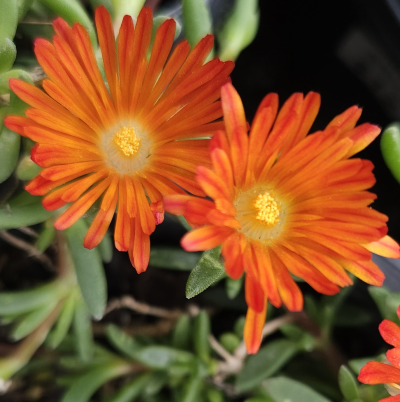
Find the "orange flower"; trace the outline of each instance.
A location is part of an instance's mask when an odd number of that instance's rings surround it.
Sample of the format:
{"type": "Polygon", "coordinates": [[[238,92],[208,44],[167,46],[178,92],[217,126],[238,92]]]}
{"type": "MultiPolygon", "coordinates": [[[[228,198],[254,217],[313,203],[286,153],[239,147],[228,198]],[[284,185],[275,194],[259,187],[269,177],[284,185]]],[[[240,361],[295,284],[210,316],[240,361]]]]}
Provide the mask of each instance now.
{"type": "MultiPolygon", "coordinates": [[[[392,397],[381,399],[381,402],[400,402],[400,327],[392,321],[386,319],[379,325],[379,330],[382,337],[385,341],[395,347],[387,351],[386,356],[389,364],[382,363],[373,361],[369,362],[362,368],[358,377],[359,381],[366,384],[384,384],[392,397]]],[[[400,305],[397,310],[397,314],[400,319],[400,305]]]]}
{"type": "Polygon", "coordinates": [[[242,103],[239,96],[231,84],[226,84],[222,89],[222,102],[226,132],[217,131],[210,143],[213,170],[203,167],[197,167],[197,180],[203,190],[213,201],[182,195],[165,197],[166,211],[183,215],[196,227],[206,225],[185,235],[181,244],[187,251],[208,250],[221,244],[227,275],[236,280],[246,270],[245,295],[248,307],[244,336],[249,354],[259,350],[262,328],[265,320],[267,299],[277,308],[283,303],[291,312],[303,309],[303,295],[290,273],[304,279],[318,292],[329,295],[337,293],[340,287],[351,285],[352,281],[346,270],[370,284],[381,285],[385,276],[371,260],[371,251],[391,257],[399,257],[399,246],[387,235],[386,216],[368,207],[377,196],[365,190],[374,185],[373,166],[369,161],[348,158],[368,145],[380,132],[379,128],[369,124],[355,125],[362,111],[357,107],[352,107],[334,119],[325,130],[306,136],[319,110],[320,96],[311,92],[305,97],[298,93],[291,96],[278,113],[278,98],[276,94],[267,95],[258,109],[249,136],[242,103]]]}
{"type": "Polygon", "coordinates": [[[204,195],[194,178],[196,164],[208,164],[207,141],[194,139],[205,136],[223,127],[223,122],[214,122],[221,117],[220,87],[229,80],[228,76],[234,67],[232,62],[224,63],[217,59],[202,65],[213,46],[213,36],[206,36],[191,52],[187,41],[180,43],[170,55],[175,33],[175,20],[166,20],[157,31],[149,60],[147,56],[152,34],[152,12],[148,7],[141,10],[135,28],[131,16],[124,16],[116,44],[110,15],[103,6],[96,10],[95,19],[108,87],[104,82],[87,32],[79,23],[70,28],[64,20],[58,19],[53,23],[56,34],[52,44],[42,38],[35,41],[35,53],[48,78],[43,81],[44,92],[32,85],[16,80],[10,80],[10,87],[18,96],[32,107],[26,113],[27,117],[12,116],[6,119],[6,126],[38,143],[32,151],[32,160],[45,169],[25,188],[33,195],[44,195],[43,204],[46,209],[55,210],[69,203],[73,204],[57,219],[55,226],[58,230],[67,228],[84,215],[93,204],[102,197],[98,212],[83,241],[86,248],[98,246],[108,228],[116,209],[117,213],[114,236],[117,250],[128,251],[132,263],[139,273],[147,269],[149,255],[149,236],[163,219],[163,194],[185,194],[183,189],[200,196],[204,195]]]}

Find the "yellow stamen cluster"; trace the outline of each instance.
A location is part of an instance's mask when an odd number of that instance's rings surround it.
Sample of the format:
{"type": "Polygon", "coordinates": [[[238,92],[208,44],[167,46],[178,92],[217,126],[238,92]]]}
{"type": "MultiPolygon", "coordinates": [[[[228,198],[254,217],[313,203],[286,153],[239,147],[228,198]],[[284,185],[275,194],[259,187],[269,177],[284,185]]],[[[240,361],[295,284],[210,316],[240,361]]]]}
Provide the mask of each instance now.
{"type": "Polygon", "coordinates": [[[115,144],[119,146],[120,149],[125,156],[135,156],[139,150],[140,144],[140,139],[136,137],[134,127],[123,127],[118,131],[116,132],[113,139],[115,144]]]}
{"type": "Polygon", "coordinates": [[[280,207],[272,195],[268,192],[258,195],[254,202],[254,206],[258,211],[257,216],[256,214],[256,219],[269,226],[273,226],[279,222],[280,207]]]}

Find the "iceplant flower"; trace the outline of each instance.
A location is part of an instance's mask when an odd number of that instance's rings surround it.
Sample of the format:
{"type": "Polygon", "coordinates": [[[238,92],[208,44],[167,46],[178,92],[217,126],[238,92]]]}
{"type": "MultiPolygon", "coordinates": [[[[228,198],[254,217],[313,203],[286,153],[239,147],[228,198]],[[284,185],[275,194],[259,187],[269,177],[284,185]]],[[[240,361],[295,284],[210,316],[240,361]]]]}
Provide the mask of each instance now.
{"type": "Polygon", "coordinates": [[[117,210],[114,235],[116,249],[128,252],[132,263],[138,272],[146,270],[149,258],[149,236],[163,219],[163,196],[167,194],[182,194],[186,191],[201,196],[205,195],[194,178],[196,165],[208,163],[208,141],[195,138],[206,136],[223,127],[223,123],[217,120],[221,117],[220,86],[229,80],[229,75],[233,68],[233,62],[224,63],[217,59],[204,63],[213,46],[213,36],[206,36],[192,51],[187,41],[180,42],[172,52],[176,23],[171,19],[165,21],[157,30],[149,59],[148,54],[152,33],[152,13],[150,8],[142,8],[135,26],[130,16],[124,16],[116,44],[110,15],[104,6],[96,9],[95,20],[107,84],[103,81],[88,34],[82,25],[76,23],[72,28],[60,18],[53,23],[56,34],[52,43],[38,38],[35,43],[35,55],[48,77],[43,82],[44,91],[34,86],[18,80],[10,80],[10,87],[18,96],[32,107],[26,111],[26,117],[11,116],[4,121],[8,128],[37,142],[30,157],[44,170],[25,187],[32,195],[44,195],[43,204],[46,209],[55,210],[67,204],[72,203],[55,222],[56,229],[66,229],[83,216],[96,201],[100,200],[99,210],[84,239],[84,246],[91,249],[100,243],[117,210]]]}
{"type": "Polygon", "coordinates": [[[244,335],[248,353],[255,353],[259,349],[262,329],[265,320],[267,299],[277,308],[283,303],[291,312],[303,309],[303,295],[290,274],[301,277],[320,293],[331,295],[338,292],[339,288],[352,284],[352,280],[346,271],[373,285],[381,285],[385,276],[371,260],[371,251],[390,257],[399,257],[399,248],[396,242],[387,236],[387,217],[369,207],[377,195],[366,191],[375,183],[372,163],[358,158],[348,159],[366,146],[381,132],[378,127],[367,123],[354,127],[362,112],[356,105],[334,118],[324,130],[307,135],[317,115],[320,104],[320,95],[311,92],[305,96],[297,92],[287,100],[278,113],[278,95],[268,94],[259,106],[249,134],[241,99],[229,82],[222,87],[222,104],[224,113],[225,131],[218,131],[209,143],[213,168],[197,167],[197,180],[202,189],[213,201],[186,195],[167,196],[165,200],[165,209],[172,213],[184,215],[196,229],[186,234],[182,240],[182,247],[189,251],[208,250],[221,244],[226,273],[235,280],[245,272],[245,295],[248,306],[244,335]]]}
{"type": "MultiPolygon", "coordinates": [[[[381,399],[380,402],[400,402],[400,327],[392,321],[385,319],[379,326],[379,330],[382,337],[386,342],[395,347],[387,351],[386,356],[388,364],[379,362],[372,361],[363,366],[358,377],[359,381],[366,384],[384,384],[391,397],[381,399]]],[[[397,309],[397,314],[400,319],[400,305],[397,309]]]]}

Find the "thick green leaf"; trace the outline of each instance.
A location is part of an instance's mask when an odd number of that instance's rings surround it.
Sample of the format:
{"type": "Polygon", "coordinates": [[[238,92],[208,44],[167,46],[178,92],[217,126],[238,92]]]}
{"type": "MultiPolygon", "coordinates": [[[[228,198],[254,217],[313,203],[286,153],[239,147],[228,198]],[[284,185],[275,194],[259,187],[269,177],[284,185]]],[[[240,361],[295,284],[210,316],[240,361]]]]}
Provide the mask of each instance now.
{"type": "Polygon", "coordinates": [[[230,60],[236,60],[242,50],[252,42],[256,35],[259,24],[258,0],[236,0],[233,10],[231,14],[223,27],[217,34],[218,39],[220,46],[220,52],[219,56],[223,61],[230,60]]]}
{"type": "Polygon", "coordinates": [[[12,40],[8,38],[1,38],[0,36],[0,73],[8,71],[13,66],[16,56],[17,52],[16,47],[12,40]]]}
{"type": "Polygon", "coordinates": [[[400,303],[400,293],[391,293],[388,289],[384,287],[379,287],[381,288],[370,286],[368,290],[370,294],[377,306],[383,318],[385,318],[395,322],[399,322],[396,311],[400,303]]]}
{"type": "Polygon", "coordinates": [[[82,362],[89,362],[93,357],[93,339],[91,323],[90,316],[89,312],[83,300],[79,296],[76,301],[73,322],[73,327],[76,340],[76,349],[80,358],[82,362]]]}
{"type": "Polygon", "coordinates": [[[249,390],[260,383],[267,378],[272,376],[300,351],[300,347],[297,342],[284,339],[280,339],[271,342],[261,348],[257,354],[249,357],[246,361],[236,381],[236,389],[241,392],[249,390]]]}
{"type": "Polygon", "coordinates": [[[27,192],[26,203],[19,203],[12,200],[7,204],[0,206],[0,230],[5,229],[15,229],[24,226],[28,226],[40,223],[50,218],[54,213],[54,211],[48,211],[44,209],[41,203],[41,197],[30,196],[27,192]]]}
{"type": "Polygon", "coordinates": [[[131,15],[135,20],[139,13],[145,2],[145,0],[111,0],[114,10],[114,20],[122,20],[124,15],[131,15]]]}
{"type": "Polygon", "coordinates": [[[186,314],[182,314],[177,321],[174,328],[172,335],[172,346],[178,349],[188,349],[190,341],[191,335],[191,326],[190,317],[186,314]]]}
{"type": "Polygon", "coordinates": [[[244,276],[243,276],[237,280],[234,280],[228,277],[226,278],[225,282],[227,294],[229,298],[229,299],[233,299],[239,294],[241,289],[242,289],[243,281],[244,276]]]}
{"type": "Polygon", "coordinates": [[[57,301],[61,295],[65,293],[64,287],[60,280],[30,290],[7,292],[0,292],[0,315],[6,315],[15,314],[15,315],[27,313],[53,303],[57,301]]]}
{"type": "Polygon", "coordinates": [[[114,378],[118,377],[125,374],[130,371],[130,366],[126,364],[112,362],[107,365],[103,365],[94,369],[77,379],[64,395],[61,402],[85,402],[89,401],[92,395],[100,386],[114,378]]]}
{"type": "Polygon", "coordinates": [[[17,164],[20,148],[21,136],[5,127],[0,134],[0,183],[1,183],[8,179],[14,170],[17,164]]]}
{"type": "Polygon", "coordinates": [[[186,297],[189,299],[199,294],[225,276],[225,273],[223,265],[219,260],[220,254],[220,246],[211,250],[205,251],[195,267],[190,274],[186,287],[186,297]]]}
{"type": "Polygon", "coordinates": [[[172,348],[165,346],[157,345],[155,346],[151,346],[145,347],[141,349],[135,353],[135,360],[151,368],[158,369],[166,369],[172,364],[176,362],[181,363],[191,362],[195,360],[194,355],[188,352],[172,348]]]}
{"type": "Polygon", "coordinates": [[[11,333],[11,337],[14,341],[18,341],[25,337],[37,328],[48,316],[52,312],[56,305],[57,299],[51,303],[45,305],[27,314],[13,329],[11,333]]]}
{"type": "Polygon", "coordinates": [[[315,391],[303,384],[291,379],[283,377],[277,377],[268,380],[263,383],[263,387],[272,398],[277,402],[330,402],[329,400],[315,391]]]}
{"type": "Polygon", "coordinates": [[[207,397],[208,402],[223,402],[225,401],[223,392],[214,388],[211,388],[206,391],[207,397]]]}
{"type": "Polygon", "coordinates": [[[106,232],[106,233],[97,248],[102,260],[106,263],[110,263],[112,259],[113,253],[113,249],[114,249],[112,241],[109,232],[106,232]]]}
{"type": "Polygon", "coordinates": [[[180,248],[164,247],[152,247],[150,253],[150,260],[149,265],[154,267],[170,269],[186,271],[191,271],[199,261],[201,253],[193,253],[187,252],[180,248]]]}
{"type": "Polygon", "coordinates": [[[46,343],[50,348],[55,349],[63,340],[67,334],[73,320],[76,300],[77,295],[76,292],[72,292],[70,296],[66,300],[64,305],[53,331],[49,334],[47,338],[46,343]]]}
{"type": "Polygon", "coordinates": [[[119,390],[116,395],[106,402],[132,402],[141,394],[143,390],[148,384],[150,380],[152,375],[148,373],[140,375],[119,390]]]}
{"type": "Polygon", "coordinates": [[[351,372],[346,366],[342,365],[339,370],[338,381],[340,389],[343,395],[347,401],[351,401],[354,399],[358,399],[359,397],[358,387],[357,382],[354,376],[351,372]]]}
{"type": "Polygon", "coordinates": [[[94,319],[101,319],[104,313],[106,305],[107,297],[106,281],[102,262],[98,251],[96,248],[89,250],[83,247],[83,241],[88,228],[84,220],[80,219],[73,225],[65,231],[70,248],[78,281],[83,297],[88,308],[94,319]]]}
{"type": "Polygon", "coordinates": [[[18,9],[18,20],[21,21],[25,15],[29,10],[33,2],[33,0],[16,0],[18,9]]]}
{"type": "Polygon", "coordinates": [[[43,253],[52,243],[54,239],[56,231],[53,225],[51,223],[51,225],[44,228],[40,233],[35,245],[38,250],[43,253]]]}
{"type": "Polygon", "coordinates": [[[0,39],[5,38],[13,39],[15,34],[18,22],[18,5],[16,0],[1,0],[0,5],[0,39]]]}
{"type": "Polygon", "coordinates": [[[30,180],[34,178],[39,174],[42,169],[42,168],[32,161],[30,155],[27,155],[21,159],[17,167],[16,172],[17,177],[21,180],[25,181],[30,180]]]}
{"type": "Polygon", "coordinates": [[[0,94],[8,94],[12,91],[9,87],[9,80],[12,78],[21,78],[30,79],[29,75],[26,71],[18,69],[14,69],[0,74],[0,94]]]}
{"type": "Polygon", "coordinates": [[[192,47],[194,47],[202,38],[208,34],[212,34],[212,20],[211,15],[205,0],[182,0],[182,7],[183,27],[185,36],[192,47]]]}
{"type": "Polygon", "coordinates": [[[69,23],[67,24],[72,25],[77,22],[84,26],[89,33],[93,45],[96,46],[97,44],[96,37],[94,29],[92,22],[81,3],[77,0],[38,0],[43,4],[50,9],[57,15],[61,17],[69,23]]]}
{"type": "Polygon", "coordinates": [[[202,386],[204,379],[200,377],[193,377],[185,384],[183,392],[182,397],[179,401],[180,402],[198,402],[202,386]]]}
{"type": "MultiPolygon", "coordinates": [[[[143,391],[143,396],[146,397],[158,395],[163,387],[167,384],[168,380],[168,376],[166,372],[162,371],[157,371],[153,372],[149,381],[146,385],[143,391]]],[[[150,401],[155,399],[152,398],[148,398],[150,399],[150,401]]]]}
{"type": "Polygon", "coordinates": [[[400,183],[400,123],[393,123],[386,128],[383,132],[381,136],[381,152],[386,164],[396,180],[400,183]]]}
{"type": "Polygon", "coordinates": [[[224,333],[220,336],[219,340],[221,344],[228,352],[233,353],[240,344],[241,340],[236,334],[232,333],[228,332],[230,333],[224,333]]]}
{"type": "Polygon", "coordinates": [[[128,357],[134,359],[137,357],[137,353],[143,346],[143,345],[118,328],[116,325],[111,324],[106,327],[106,335],[110,343],[119,351],[128,357]]]}
{"type": "Polygon", "coordinates": [[[200,311],[198,315],[194,318],[194,332],[193,336],[194,340],[194,349],[198,357],[202,360],[206,362],[210,359],[210,350],[209,337],[211,332],[211,328],[210,319],[208,315],[205,311],[200,311]]]}

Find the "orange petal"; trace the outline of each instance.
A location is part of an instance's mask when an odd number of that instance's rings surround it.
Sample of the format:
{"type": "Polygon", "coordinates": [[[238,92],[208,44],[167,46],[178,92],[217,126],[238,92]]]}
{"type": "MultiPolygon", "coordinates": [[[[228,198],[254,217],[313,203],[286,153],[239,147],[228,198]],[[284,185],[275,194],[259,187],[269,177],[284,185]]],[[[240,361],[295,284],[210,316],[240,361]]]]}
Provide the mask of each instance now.
{"type": "Polygon", "coordinates": [[[234,229],[223,227],[211,226],[207,226],[192,231],[188,233],[182,238],[181,243],[182,247],[187,251],[202,251],[214,248],[221,244],[233,233],[234,229]]]}
{"type": "Polygon", "coordinates": [[[395,348],[388,350],[386,353],[387,360],[394,366],[400,369],[400,349],[398,348],[395,348]]]}
{"type": "Polygon", "coordinates": [[[366,384],[373,384],[396,383],[400,383],[400,369],[399,369],[388,364],[372,361],[367,363],[363,368],[362,366],[358,379],[359,381],[366,384]]]}
{"type": "Polygon", "coordinates": [[[91,249],[99,245],[107,231],[114,215],[118,197],[118,193],[111,186],[107,189],[106,194],[110,192],[112,197],[113,197],[111,202],[107,202],[107,209],[103,205],[105,197],[103,198],[102,205],[95,218],[89,228],[85,236],[84,241],[84,247],[91,249]]]}
{"type": "Polygon", "coordinates": [[[376,264],[372,261],[358,261],[342,260],[341,263],[345,269],[363,281],[371,285],[376,286],[382,286],[385,276],[376,264]]]}
{"type": "Polygon", "coordinates": [[[230,83],[226,83],[221,89],[221,98],[227,135],[230,140],[232,163],[236,181],[239,186],[244,182],[246,172],[248,148],[247,126],[242,102],[238,93],[230,83]]]}
{"type": "Polygon", "coordinates": [[[396,347],[400,347],[400,327],[392,321],[386,319],[384,320],[383,320],[379,326],[379,330],[382,337],[385,341],[391,345],[396,347]]]}
{"type": "Polygon", "coordinates": [[[111,182],[111,178],[106,178],[101,182],[91,189],[67,209],[56,221],[54,225],[58,230],[63,230],[69,227],[74,223],[87,212],[87,211],[102,194],[104,192],[111,182]]]}
{"type": "Polygon", "coordinates": [[[248,307],[245,323],[244,330],[244,340],[246,345],[247,353],[250,354],[256,354],[260,347],[262,340],[262,332],[264,325],[266,317],[267,307],[266,300],[264,300],[264,307],[262,312],[258,313],[248,307]]]}
{"type": "MultiPolygon", "coordinates": [[[[130,257],[132,254],[134,261],[134,266],[138,274],[146,271],[149,262],[150,250],[150,239],[148,235],[143,232],[140,221],[137,218],[133,220],[134,222],[134,238],[133,251],[131,247],[129,251],[130,257]]],[[[132,257],[131,260],[132,263],[132,257]]]]}
{"type": "Polygon", "coordinates": [[[222,243],[221,253],[225,260],[224,264],[227,274],[233,279],[239,279],[243,273],[244,268],[241,247],[241,238],[242,236],[239,232],[235,231],[222,243]]]}
{"type": "MultiPolygon", "coordinates": [[[[262,313],[265,307],[266,296],[263,290],[256,280],[250,274],[246,274],[245,281],[245,299],[248,306],[257,313],[262,313]]],[[[244,264],[247,266],[246,254],[245,253],[244,264]]]]}
{"type": "Polygon", "coordinates": [[[389,258],[400,258],[400,248],[397,242],[389,236],[384,236],[383,238],[377,241],[363,245],[366,249],[376,254],[389,258]]]}

